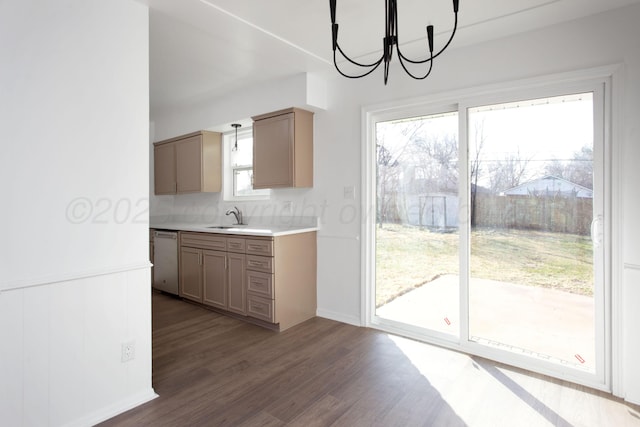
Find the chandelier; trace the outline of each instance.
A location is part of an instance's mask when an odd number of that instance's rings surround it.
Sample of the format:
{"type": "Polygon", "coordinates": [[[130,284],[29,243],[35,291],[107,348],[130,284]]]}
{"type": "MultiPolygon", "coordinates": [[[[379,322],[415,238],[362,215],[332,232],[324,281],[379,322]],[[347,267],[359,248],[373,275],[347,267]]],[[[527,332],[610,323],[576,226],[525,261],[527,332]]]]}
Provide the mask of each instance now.
{"type": "Polygon", "coordinates": [[[414,79],[419,80],[425,79],[431,73],[433,66],[433,60],[441,54],[450,44],[457,30],[459,0],[453,0],[453,9],[455,17],[454,27],[450,38],[441,50],[434,54],[434,26],[429,24],[426,28],[429,53],[428,58],[423,60],[413,60],[406,57],[401,51],[398,36],[398,25],[397,0],[385,0],[385,36],[383,40],[383,49],[381,57],[373,63],[366,64],[360,63],[348,57],[341,48],[338,42],[338,29],[339,25],[336,22],[336,0],[330,0],[330,7],[332,27],[333,55],[334,64],[336,69],[342,76],[355,79],[367,76],[377,69],[384,62],[384,84],[386,85],[388,80],[389,64],[393,55],[394,45],[397,52],[398,58],[402,67],[408,75],[414,79]],[[350,63],[354,65],[365,69],[361,74],[351,75],[341,70],[338,65],[337,58],[337,52],[350,63]],[[428,69],[424,75],[417,75],[412,73],[407,67],[407,63],[414,64],[428,64],[428,69]]]}

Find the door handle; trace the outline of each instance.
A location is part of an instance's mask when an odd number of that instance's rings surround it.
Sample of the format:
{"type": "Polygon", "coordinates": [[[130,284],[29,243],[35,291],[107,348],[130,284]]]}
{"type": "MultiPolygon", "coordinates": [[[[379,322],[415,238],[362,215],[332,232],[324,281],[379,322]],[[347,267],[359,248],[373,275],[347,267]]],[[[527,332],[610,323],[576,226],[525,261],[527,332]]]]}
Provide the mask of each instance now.
{"type": "Polygon", "coordinates": [[[164,238],[177,239],[177,233],[173,232],[167,232],[157,231],[154,233],[154,237],[157,238],[164,238]]]}
{"type": "Polygon", "coordinates": [[[592,220],[591,227],[591,238],[594,248],[598,248],[602,245],[603,237],[602,225],[603,221],[602,215],[598,215],[592,220]]]}

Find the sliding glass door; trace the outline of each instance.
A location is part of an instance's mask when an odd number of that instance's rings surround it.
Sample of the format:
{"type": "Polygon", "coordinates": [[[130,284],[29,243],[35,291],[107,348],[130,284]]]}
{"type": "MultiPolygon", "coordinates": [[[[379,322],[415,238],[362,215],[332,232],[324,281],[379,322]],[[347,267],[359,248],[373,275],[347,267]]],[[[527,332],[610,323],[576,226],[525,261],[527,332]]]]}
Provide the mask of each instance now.
{"type": "Polygon", "coordinates": [[[602,161],[594,144],[594,96],[591,92],[478,106],[468,110],[469,137],[470,211],[469,340],[483,345],[573,368],[596,372],[596,294],[601,288],[602,247],[598,233],[603,212],[601,185],[593,185],[602,175],[594,175],[596,160],[602,161]]]}
{"type": "Polygon", "coordinates": [[[459,336],[459,253],[458,213],[459,209],[458,132],[458,112],[446,112],[437,114],[383,121],[376,124],[376,260],[375,302],[376,314],[383,318],[419,329],[426,329],[438,334],[459,336]]]}
{"type": "Polygon", "coordinates": [[[605,383],[606,332],[605,323],[605,269],[608,244],[605,195],[604,83],[576,86],[582,90],[547,91],[546,96],[504,96],[419,112],[399,109],[371,116],[368,153],[371,183],[369,197],[376,211],[368,220],[368,237],[372,243],[369,321],[373,326],[539,371],[593,385],[605,383]]]}

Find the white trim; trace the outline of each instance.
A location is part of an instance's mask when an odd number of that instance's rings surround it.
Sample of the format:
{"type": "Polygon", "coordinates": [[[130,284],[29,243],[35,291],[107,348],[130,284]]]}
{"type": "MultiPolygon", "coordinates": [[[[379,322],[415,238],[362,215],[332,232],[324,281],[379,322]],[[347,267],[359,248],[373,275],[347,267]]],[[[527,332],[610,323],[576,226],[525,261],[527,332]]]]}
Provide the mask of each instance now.
{"type": "Polygon", "coordinates": [[[368,115],[385,112],[389,113],[400,110],[405,111],[412,108],[428,105],[456,104],[469,99],[534,89],[541,87],[545,88],[554,85],[575,84],[589,80],[602,79],[612,77],[621,67],[620,63],[604,66],[537,77],[522,79],[476,87],[465,88],[444,92],[439,92],[419,97],[405,98],[362,107],[362,111],[368,115]]]}
{"type": "Polygon", "coordinates": [[[335,321],[360,327],[360,326],[364,326],[360,321],[360,319],[356,316],[347,315],[329,310],[318,308],[316,312],[316,316],[335,321]]]}
{"type": "Polygon", "coordinates": [[[115,266],[110,266],[98,269],[83,271],[79,271],[48,276],[42,276],[38,278],[23,280],[19,280],[0,284],[0,292],[4,292],[8,291],[37,286],[44,286],[64,282],[86,279],[95,277],[151,268],[152,264],[148,261],[144,261],[138,263],[115,266]]]}
{"type": "Polygon", "coordinates": [[[92,426],[107,420],[159,397],[151,387],[149,389],[129,397],[92,413],[65,425],[68,427],[79,427],[92,426]]]}
{"type": "Polygon", "coordinates": [[[469,286],[470,257],[471,253],[470,234],[470,227],[466,225],[470,223],[471,185],[470,181],[469,156],[468,106],[463,102],[458,105],[459,117],[458,143],[459,157],[458,161],[459,167],[459,219],[458,223],[460,236],[459,245],[459,276],[460,280],[459,293],[459,317],[460,321],[459,340],[458,345],[463,348],[463,342],[462,337],[468,337],[470,328],[469,321],[469,309],[470,305],[469,286]],[[464,198],[464,202],[460,203],[464,198]]]}
{"type": "Polygon", "coordinates": [[[362,137],[361,142],[361,148],[362,152],[361,159],[361,238],[361,284],[360,282],[361,295],[360,324],[367,327],[371,325],[372,314],[370,309],[373,305],[371,291],[371,287],[367,285],[371,282],[375,274],[374,269],[373,257],[375,252],[373,248],[374,243],[369,237],[369,232],[372,226],[372,220],[375,224],[375,206],[371,207],[367,205],[368,201],[375,200],[375,189],[373,188],[372,171],[372,158],[375,154],[367,142],[371,140],[372,134],[372,126],[371,115],[372,113],[363,108],[361,112],[361,123],[362,127],[361,132],[362,137]]]}
{"type": "Polygon", "coordinates": [[[623,137],[619,129],[623,129],[623,113],[625,70],[624,66],[620,65],[611,73],[611,87],[607,99],[610,104],[609,114],[610,126],[607,135],[611,140],[611,171],[610,175],[611,183],[611,311],[611,371],[612,391],[614,395],[622,397],[626,396],[624,370],[625,345],[624,340],[624,309],[625,305],[624,284],[624,269],[627,265],[623,264],[624,244],[624,235],[622,231],[623,217],[623,203],[624,197],[622,191],[624,157],[623,146],[623,137]]]}
{"type": "MultiPolygon", "coordinates": [[[[604,87],[604,109],[596,107],[595,114],[606,113],[598,130],[602,132],[605,157],[601,159],[604,165],[604,214],[607,239],[604,246],[611,249],[604,256],[618,256],[621,249],[617,235],[620,216],[619,194],[619,167],[613,169],[617,172],[614,177],[611,169],[620,162],[618,144],[612,144],[613,130],[620,124],[612,121],[612,117],[618,110],[612,112],[611,97],[611,88],[614,78],[617,84],[621,65],[610,65],[597,68],[502,83],[408,99],[362,107],[362,207],[363,211],[361,253],[361,316],[363,325],[374,326],[386,331],[406,335],[457,350],[490,358],[498,361],[603,390],[612,391],[612,383],[618,384],[622,378],[621,369],[622,346],[621,339],[613,337],[612,322],[612,313],[620,312],[622,300],[614,296],[621,291],[620,281],[612,283],[612,279],[621,272],[611,264],[611,258],[605,260],[601,273],[604,279],[603,290],[596,305],[604,308],[596,313],[598,328],[596,335],[604,344],[598,344],[596,374],[589,372],[584,374],[578,369],[573,370],[559,369],[551,363],[505,353],[465,339],[456,343],[443,339],[419,337],[409,331],[401,331],[375,317],[372,292],[369,285],[375,279],[375,239],[373,231],[375,226],[375,172],[371,170],[375,163],[375,147],[371,147],[373,127],[377,121],[387,120],[400,114],[405,117],[411,116],[413,111],[436,110],[450,104],[460,104],[458,111],[460,120],[459,139],[461,154],[458,162],[468,164],[468,149],[466,137],[466,109],[472,106],[526,99],[533,97],[556,96],[584,91],[597,91],[597,87],[604,87]],[[614,195],[610,194],[611,189],[618,192],[614,195]],[[611,373],[616,372],[615,382],[611,373]],[[615,213],[617,221],[613,221],[615,213]]],[[[464,319],[468,304],[468,282],[461,288],[461,337],[468,337],[468,317],[464,319]]],[[[462,241],[468,241],[467,227],[460,227],[461,237],[461,251],[469,252],[469,246],[462,241]]],[[[460,204],[460,219],[468,218],[468,201],[460,204]]],[[[466,264],[461,260],[461,277],[466,275],[466,264]]],[[[468,195],[468,178],[460,186],[468,195]]],[[[619,314],[616,336],[620,333],[621,319],[619,314]]],[[[468,165],[461,168],[460,176],[468,172],[468,165]]],[[[593,142],[598,145],[598,135],[593,142]]]]}
{"type": "Polygon", "coordinates": [[[636,270],[640,271],[640,265],[636,264],[628,263],[624,263],[624,269],[635,270],[636,270]]]}

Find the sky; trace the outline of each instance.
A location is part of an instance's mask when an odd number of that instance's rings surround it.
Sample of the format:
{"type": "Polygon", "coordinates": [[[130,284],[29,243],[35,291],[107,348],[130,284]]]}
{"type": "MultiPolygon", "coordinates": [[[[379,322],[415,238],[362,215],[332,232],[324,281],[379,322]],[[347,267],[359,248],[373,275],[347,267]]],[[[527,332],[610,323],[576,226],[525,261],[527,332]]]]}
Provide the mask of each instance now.
{"type": "MultiPolygon", "coordinates": [[[[569,160],[585,146],[593,147],[594,140],[593,97],[591,93],[579,94],[476,107],[469,110],[470,158],[475,154],[474,138],[477,130],[482,130],[485,142],[481,152],[481,157],[485,162],[499,160],[512,156],[528,161],[528,175],[533,178],[544,175],[544,165],[554,159],[561,160],[569,160]]],[[[401,129],[411,125],[415,119],[382,123],[378,127],[378,138],[383,137],[387,148],[397,155],[407,143],[407,138],[401,134],[401,129]]],[[[421,131],[430,136],[439,136],[452,135],[457,137],[458,127],[457,113],[432,116],[426,119],[421,131]]]]}

